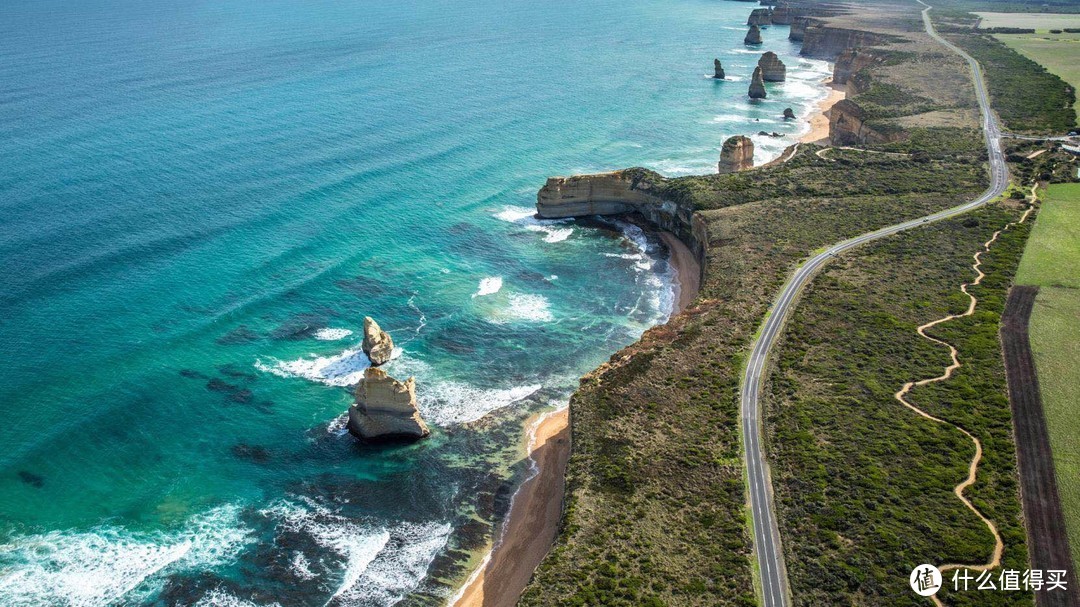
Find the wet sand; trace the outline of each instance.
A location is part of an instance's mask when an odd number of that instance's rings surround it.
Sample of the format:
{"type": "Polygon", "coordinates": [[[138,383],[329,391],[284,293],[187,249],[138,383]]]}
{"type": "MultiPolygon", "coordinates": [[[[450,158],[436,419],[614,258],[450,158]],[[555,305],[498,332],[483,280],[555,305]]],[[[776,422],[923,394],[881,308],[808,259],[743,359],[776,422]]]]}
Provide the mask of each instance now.
{"type": "Polygon", "coordinates": [[[828,110],[836,103],[846,97],[846,93],[843,87],[831,84],[831,79],[824,83],[829,90],[829,95],[818,103],[817,110],[809,119],[810,131],[800,138],[800,143],[814,143],[828,145],[829,127],[829,119],[828,110]]]}
{"type": "Polygon", "coordinates": [[[669,262],[676,271],[675,294],[675,303],[673,314],[677,314],[683,311],[692,303],[700,289],[701,268],[695,256],[686,245],[673,234],[662,230],[660,236],[669,249],[670,253],[669,262]]]}
{"type": "Polygon", "coordinates": [[[534,570],[547,553],[555,538],[562,510],[566,464],[570,454],[569,413],[567,408],[550,413],[539,419],[530,436],[531,458],[537,467],[536,474],[522,484],[515,496],[502,534],[492,552],[482,563],[481,567],[450,604],[456,607],[512,607],[531,578],[534,570]]]}

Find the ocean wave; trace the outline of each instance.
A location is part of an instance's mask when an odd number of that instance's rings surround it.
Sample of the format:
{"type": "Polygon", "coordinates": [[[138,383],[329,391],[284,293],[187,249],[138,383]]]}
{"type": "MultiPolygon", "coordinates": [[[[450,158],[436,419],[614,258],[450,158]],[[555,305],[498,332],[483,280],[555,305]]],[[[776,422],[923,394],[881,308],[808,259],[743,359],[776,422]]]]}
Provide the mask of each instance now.
{"type": "Polygon", "coordinates": [[[425,420],[440,426],[447,426],[475,421],[496,410],[501,409],[529,397],[542,388],[541,384],[526,385],[503,389],[487,389],[479,388],[463,382],[444,381],[434,383],[418,397],[418,405],[425,420]]]}
{"type": "Polygon", "coordinates": [[[494,323],[503,324],[517,322],[549,322],[554,320],[554,316],[550,310],[550,303],[545,296],[534,294],[512,293],[508,296],[506,306],[495,310],[491,319],[494,323]]]}
{"type": "Polygon", "coordinates": [[[115,526],[102,526],[86,531],[55,531],[38,535],[17,536],[0,546],[0,593],[6,607],[61,605],[69,607],[95,607],[111,604],[130,594],[146,595],[156,587],[151,581],[158,573],[183,571],[194,572],[204,571],[232,562],[242,547],[251,542],[250,531],[240,522],[240,508],[232,504],[213,509],[190,519],[181,530],[170,533],[139,533],[115,526]]]}
{"type": "Polygon", "coordinates": [[[503,285],[503,277],[485,277],[480,281],[477,292],[472,295],[473,298],[494,294],[500,291],[503,285]]]}
{"type": "Polygon", "coordinates": [[[275,602],[265,605],[260,605],[249,600],[245,600],[218,589],[213,589],[202,597],[195,603],[194,607],[280,607],[280,603],[275,602]]]}
{"type": "MultiPolygon", "coordinates": [[[[387,607],[400,601],[420,584],[437,553],[444,548],[451,532],[451,525],[439,522],[383,524],[347,518],[333,513],[309,499],[303,504],[281,502],[259,512],[266,517],[277,520],[279,531],[306,535],[318,546],[337,556],[341,560],[321,575],[335,579],[325,586],[334,589],[325,606],[372,605],[387,607]]],[[[302,577],[312,575],[306,555],[303,561],[293,560],[293,572],[302,577]]],[[[311,555],[325,565],[327,560],[311,555]]]]}
{"type": "Polygon", "coordinates": [[[550,243],[556,243],[568,239],[574,232],[573,228],[564,226],[572,220],[566,219],[539,219],[535,217],[535,209],[515,206],[505,206],[502,211],[492,215],[499,219],[519,226],[529,231],[545,234],[543,241],[550,243]]]}
{"type": "Polygon", "coordinates": [[[342,339],[353,334],[352,330],[340,328],[323,328],[316,331],[314,335],[315,339],[323,341],[334,341],[342,339]]]}

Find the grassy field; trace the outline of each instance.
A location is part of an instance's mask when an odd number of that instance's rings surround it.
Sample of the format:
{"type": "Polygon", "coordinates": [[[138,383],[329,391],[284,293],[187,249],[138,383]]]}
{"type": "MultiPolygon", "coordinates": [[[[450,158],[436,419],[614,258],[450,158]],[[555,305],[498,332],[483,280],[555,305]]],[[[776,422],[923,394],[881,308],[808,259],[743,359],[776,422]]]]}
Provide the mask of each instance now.
{"type": "Polygon", "coordinates": [[[1025,251],[1017,276],[1017,283],[1025,285],[1063,287],[1080,290],[1080,210],[1080,184],[1056,184],[1049,187],[1043,195],[1045,200],[1032,233],[1032,238],[1025,251]]]}
{"type": "Polygon", "coordinates": [[[1050,13],[1017,13],[995,12],[975,12],[974,14],[981,17],[980,28],[1003,27],[1010,27],[1027,28],[1044,31],[1052,28],[1056,29],[1065,28],[1080,28],[1080,14],[1050,13]]]}
{"type": "MultiPolygon", "coordinates": [[[[1063,33],[1059,34],[1038,33],[1034,34],[1008,35],[996,35],[995,37],[1009,47],[1046,68],[1073,86],[1074,90],[1080,88],[1080,33],[1063,33]]],[[[1074,103],[1074,109],[1080,110],[1080,103],[1074,103]]],[[[1075,15],[1075,21],[1080,24],[1080,15],[1075,15]]]]}
{"type": "Polygon", "coordinates": [[[1076,438],[1080,433],[1080,403],[1076,400],[1080,389],[1080,332],[1080,278],[1076,269],[1080,266],[1080,184],[1051,185],[1044,195],[1045,200],[1021,263],[1016,283],[1041,286],[1030,323],[1030,334],[1050,436],[1059,488],[1065,513],[1075,568],[1080,565],[1080,445],[1076,438]]]}

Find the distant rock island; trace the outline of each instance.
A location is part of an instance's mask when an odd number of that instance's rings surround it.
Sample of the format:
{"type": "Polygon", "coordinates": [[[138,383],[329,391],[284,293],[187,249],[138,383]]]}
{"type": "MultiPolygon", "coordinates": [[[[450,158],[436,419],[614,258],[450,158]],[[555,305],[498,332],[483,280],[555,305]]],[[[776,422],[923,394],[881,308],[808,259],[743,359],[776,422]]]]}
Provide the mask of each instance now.
{"type": "Polygon", "coordinates": [[[725,73],[720,60],[718,59],[714,59],[714,72],[713,79],[725,79],[725,73]]]}
{"type": "Polygon", "coordinates": [[[763,80],[769,82],[782,82],[786,80],[786,67],[775,52],[766,51],[759,60],[758,65],[761,68],[763,80]]]}
{"type": "Polygon", "coordinates": [[[754,70],[748,92],[749,97],[752,99],[763,99],[767,97],[767,93],[764,84],[762,67],[758,66],[754,70]]]}
{"type": "Polygon", "coordinates": [[[732,173],[753,167],[754,146],[753,141],[748,137],[739,135],[731,137],[724,141],[721,152],[717,170],[721,173],[732,173]]]}
{"type": "Polygon", "coordinates": [[[758,25],[751,25],[744,39],[744,44],[749,45],[759,45],[763,43],[761,35],[761,31],[758,25]]]}

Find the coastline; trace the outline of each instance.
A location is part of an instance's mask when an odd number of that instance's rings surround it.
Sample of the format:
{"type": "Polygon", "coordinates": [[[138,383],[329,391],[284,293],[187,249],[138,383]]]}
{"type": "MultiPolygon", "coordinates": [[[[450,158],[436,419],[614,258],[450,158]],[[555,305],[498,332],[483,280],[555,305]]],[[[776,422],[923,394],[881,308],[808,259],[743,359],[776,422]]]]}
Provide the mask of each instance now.
{"type": "MultiPolygon", "coordinates": [[[[481,560],[478,566],[448,603],[449,607],[512,607],[531,578],[536,568],[546,555],[556,537],[561,516],[565,484],[565,470],[571,451],[569,419],[569,408],[565,407],[541,415],[530,427],[528,435],[528,456],[534,467],[534,474],[523,482],[513,497],[511,507],[495,545],[481,560]]],[[[658,233],[669,250],[669,263],[674,271],[675,298],[672,317],[684,311],[696,297],[700,287],[701,267],[690,249],[672,233],[662,230],[658,233]]]]}
{"type": "Polygon", "coordinates": [[[833,84],[831,77],[821,82],[828,92],[827,96],[818,102],[815,113],[807,119],[811,129],[799,139],[799,143],[828,144],[829,130],[829,110],[839,101],[846,98],[846,88],[833,84]]]}

